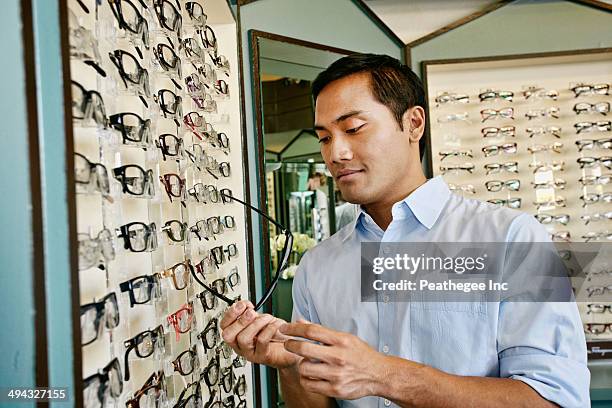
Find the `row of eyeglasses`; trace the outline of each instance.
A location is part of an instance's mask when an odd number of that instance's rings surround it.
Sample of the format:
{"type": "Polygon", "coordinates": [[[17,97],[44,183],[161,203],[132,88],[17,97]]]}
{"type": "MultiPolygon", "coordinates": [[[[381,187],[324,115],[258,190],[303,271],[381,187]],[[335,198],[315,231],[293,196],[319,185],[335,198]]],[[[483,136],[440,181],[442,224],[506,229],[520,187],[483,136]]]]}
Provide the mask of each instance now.
{"type": "MultiPolygon", "coordinates": [[[[609,95],[610,85],[606,83],[590,84],[581,83],[577,84],[571,84],[569,90],[574,93],[574,97],[593,95],[609,95]]],[[[521,93],[525,100],[533,99],[544,99],[557,100],[561,94],[556,90],[549,90],[535,86],[527,86],[521,93]]],[[[486,89],[478,94],[479,103],[498,100],[510,102],[514,102],[515,94],[513,91],[486,89]]],[[[452,103],[470,103],[469,95],[450,92],[442,92],[435,98],[436,106],[452,103]]]]}
{"type": "MultiPolygon", "coordinates": [[[[480,110],[481,120],[483,123],[490,120],[515,120],[515,111],[513,107],[508,107],[499,109],[484,109],[480,110]]],[[[581,103],[574,106],[574,110],[577,115],[591,112],[600,114],[606,117],[610,110],[610,102],[596,103],[598,104],[581,103]]],[[[559,107],[547,107],[549,108],[532,109],[528,110],[524,115],[528,120],[532,120],[542,118],[548,118],[559,119],[561,111],[559,107]]],[[[610,121],[600,121],[590,122],[586,121],[574,124],[577,133],[594,130],[605,131],[610,131],[609,127],[610,121]]],[[[437,121],[442,124],[460,121],[469,122],[469,112],[463,112],[461,113],[455,113],[438,117],[437,121]]]]}

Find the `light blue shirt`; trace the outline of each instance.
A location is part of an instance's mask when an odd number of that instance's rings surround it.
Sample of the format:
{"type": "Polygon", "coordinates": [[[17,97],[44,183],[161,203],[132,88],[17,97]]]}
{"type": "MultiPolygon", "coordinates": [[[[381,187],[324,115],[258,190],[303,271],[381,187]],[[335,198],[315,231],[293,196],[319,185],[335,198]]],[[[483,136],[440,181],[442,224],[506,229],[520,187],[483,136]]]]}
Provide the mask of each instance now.
{"type": "MultiPolygon", "coordinates": [[[[361,302],[360,244],[365,241],[386,242],[551,242],[548,233],[531,215],[460,196],[451,192],[440,176],[428,181],[403,200],[393,205],[391,222],[386,231],[382,230],[364,210],[360,211],[356,220],[306,253],[301,260],[293,284],[293,321],[299,317],[335,330],[354,334],[380,352],[425,364],[455,375],[512,378],[527,383],[543,397],[563,407],[590,407],[589,391],[590,375],[587,366],[585,336],[576,303],[462,302],[361,302]]],[[[343,407],[386,407],[395,405],[382,398],[368,397],[357,400],[337,402],[343,407]]]]}

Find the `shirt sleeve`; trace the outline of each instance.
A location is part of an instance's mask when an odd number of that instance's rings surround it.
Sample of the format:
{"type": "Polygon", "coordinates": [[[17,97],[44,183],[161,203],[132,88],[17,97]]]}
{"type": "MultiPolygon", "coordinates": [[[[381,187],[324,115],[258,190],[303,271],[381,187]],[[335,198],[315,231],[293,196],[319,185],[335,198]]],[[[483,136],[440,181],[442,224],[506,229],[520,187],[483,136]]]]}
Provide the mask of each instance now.
{"type": "Polygon", "coordinates": [[[292,315],[292,322],[294,322],[298,319],[303,319],[313,323],[320,323],[314,309],[308,286],[308,271],[309,255],[307,251],[301,259],[295,274],[292,287],[293,308],[292,315]]]}
{"type": "MultiPolygon", "coordinates": [[[[590,407],[589,387],[590,375],[587,365],[585,336],[577,306],[574,301],[562,302],[507,302],[500,303],[497,339],[500,377],[510,378],[522,381],[530,386],[544,398],[563,407],[590,407]]],[[[515,218],[508,235],[508,242],[535,242],[533,253],[526,256],[537,256],[538,243],[548,243],[553,246],[546,230],[530,215],[525,214],[515,218]]]]}

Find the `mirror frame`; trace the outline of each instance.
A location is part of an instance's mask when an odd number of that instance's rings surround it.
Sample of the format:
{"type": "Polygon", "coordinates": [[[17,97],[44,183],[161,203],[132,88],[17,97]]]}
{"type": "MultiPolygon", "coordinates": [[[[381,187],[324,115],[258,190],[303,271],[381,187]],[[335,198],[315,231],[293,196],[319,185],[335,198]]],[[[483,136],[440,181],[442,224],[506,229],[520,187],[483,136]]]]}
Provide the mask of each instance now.
{"type": "MultiPolygon", "coordinates": [[[[257,175],[259,188],[258,195],[258,207],[267,214],[267,195],[264,187],[267,191],[265,164],[266,154],[265,150],[263,124],[263,108],[260,65],[260,39],[267,39],[344,55],[348,55],[358,53],[353,51],[306,41],[277,34],[255,30],[249,30],[248,36],[251,55],[253,98],[256,132],[256,165],[259,170],[257,175]]],[[[263,256],[263,262],[264,286],[267,287],[271,281],[269,237],[269,223],[265,222],[261,225],[263,256]]],[[[276,407],[278,403],[278,380],[276,370],[267,368],[269,381],[268,388],[271,407],[276,407]]],[[[265,305],[263,309],[265,313],[272,313],[272,301],[265,305]]]]}

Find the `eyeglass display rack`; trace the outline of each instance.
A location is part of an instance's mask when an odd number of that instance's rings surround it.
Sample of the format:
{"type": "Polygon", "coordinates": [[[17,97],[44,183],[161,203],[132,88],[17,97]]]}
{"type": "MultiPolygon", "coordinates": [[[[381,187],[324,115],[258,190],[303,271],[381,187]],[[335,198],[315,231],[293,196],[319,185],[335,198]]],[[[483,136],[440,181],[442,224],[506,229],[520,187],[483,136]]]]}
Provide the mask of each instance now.
{"type": "Polygon", "coordinates": [[[206,291],[188,274],[179,273],[189,264],[177,267],[175,275],[163,272],[186,260],[207,284],[223,278],[229,298],[248,298],[245,207],[225,199],[218,191],[228,188],[236,198],[244,198],[243,148],[241,135],[236,24],[228,4],[222,0],[193,1],[119,0],[92,2],[93,8],[77,0],[69,0],[73,127],[74,137],[77,226],[79,245],[79,289],[82,327],[94,327],[98,310],[99,330],[82,330],[82,360],[84,384],[83,406],[124,406],[131,401],[157,400],[159,406],[173,406],[195,394],[199,383],[203,404],[220,401],[219,406],[253,407],[252,368],[223,345],[218,325],[226,305],[218,299],[214,309],[206,311],[197,295],[206,291]],[[188,376],[176,371],[172,361],[194,346],[196,351],[195,361],[184,355],[182,370],[189,372],[189,364],[197,364],[188,376]],[[129,339],[161,325],[163,336],[148,332],[125,359],[129,339]],[[207,349],[200,335],[208,327],[213,349],[207,349]],[[197,235],[192,230],[200,219],[205,221],[197,235]],[[99,302],[85,313],[84,305],[99,302]],[[169,316],[184,308],[174,321],[169,316]],[[162,180],[169,174],[168,191],[162,180]],[[216,382],[206,380],[214,378],[215,368],[219,374],[216,382]],[[153,374],[162,371],[163,382],[153,374]],[[133,279],[158,274],[158,278],[133,279]],[[124,378],[129,364],[129,380],[124,378]],[[219,215],[222,225],[214,220],[219,215]]]}
{"type": "Polygon", "coordinates": [[[612,48],[576,51],[462,59],[423,61],[422,66],[428,101],[429,129],[427,151],[430,174],[443,176],[451,189],[464,196],[507,206],[533,215],[546,227],[554,241],[567,248],[591,242],[598,246],[597,256],[572,280],[585,330],[590,359],[610,358],[610,351],[603,357],[599,351],[612,339],[612,260],[608,243],[612,238],[612,146],[611,115],[612,48]]]}

